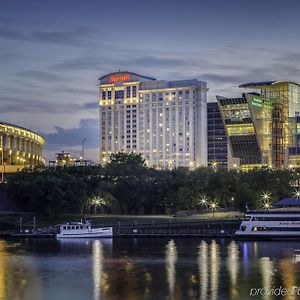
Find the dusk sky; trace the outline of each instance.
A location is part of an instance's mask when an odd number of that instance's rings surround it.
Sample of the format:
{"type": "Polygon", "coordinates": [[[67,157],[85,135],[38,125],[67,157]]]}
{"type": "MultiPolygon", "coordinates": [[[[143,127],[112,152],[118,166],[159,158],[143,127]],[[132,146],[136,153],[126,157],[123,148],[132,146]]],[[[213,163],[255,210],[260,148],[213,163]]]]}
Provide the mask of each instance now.
{"type": "Polygon", "coordinates": [[[55,152],[65,150],[79,156],[81,140],[87,138],[86,158],[98,161],[98,142],[99,138],[98,113],[98,93],[97,86],[99,76],[121,69],[168,80],[197,78],[208,82],[209,90],[209,100],[214,102],[216,94],[227,96],[240,94],[243,90],[236,87],[240,84],[251,81],[286,79],[300,82],[300,20],[299,16],[300,0],[223,0],[149,1],[53,0],[49,1],[27,0],[0,1],[0,120],[23,126],[43,134],[47,140],[45,155],[47,159],[53,159],[55,152]]]}

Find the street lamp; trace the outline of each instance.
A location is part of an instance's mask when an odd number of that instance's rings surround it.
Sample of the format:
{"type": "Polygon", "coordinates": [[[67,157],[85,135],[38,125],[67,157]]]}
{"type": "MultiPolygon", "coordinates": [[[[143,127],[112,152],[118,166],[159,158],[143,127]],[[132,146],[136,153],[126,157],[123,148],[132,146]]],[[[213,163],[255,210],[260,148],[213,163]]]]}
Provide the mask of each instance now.
{"type": "Polygon", "coordinates": [[[263,192],[261,196],[263,201],[263,207],[265,210],[269,210],[271,206],[270,200],[271,198],[271,193],[267,192],[263,192]]]}
{"type": "Polygon", "coordinates": [[[82,164],[83,166],[84,157],[85,143],[85,141],[88,139],[84,138],[82,141],[82,149],[81,158],[82,164]]]}
{"type": "Polygon", "coordinates": [[[212,167],[215,172],[216,172],[217,168],[217,162],[215,161],[212,162],[212,167]]]}
{"type": "Polygon", "coordinates": [[[204,195],[200,197],[200,199],[199,203],[204,206],[207,206],[207,200],[208,200],[206,196],[204,195]]]}
{"type": "Polygon", "coordinates": [[[271,193],[267,192],[263,192],[261,196],[264,201],[266,201],[270,200],[271,196],[271,193]]]}
{"type": "Polygon", "coordinates": [[[300,191],[298,190],[297,189],[294,193],[294,197],[298,198],[297,199],[297,201],[300,197],[300,191]]]}
{"type": "Polygon", "coordinates": [[[216,209],[218,206],[219,205],[215,202],[211,202],[210,205],[210,209],[211,209],[213,213],[213,217],[214,219],[215,215],[214,213],[216,209]]]}

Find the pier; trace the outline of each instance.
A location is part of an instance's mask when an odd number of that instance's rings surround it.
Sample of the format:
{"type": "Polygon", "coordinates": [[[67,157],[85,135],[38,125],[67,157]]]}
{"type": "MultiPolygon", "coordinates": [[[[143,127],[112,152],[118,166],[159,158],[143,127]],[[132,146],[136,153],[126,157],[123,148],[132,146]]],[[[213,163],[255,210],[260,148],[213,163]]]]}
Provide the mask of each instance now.
{"type": "MultiPolygon", "coordinates": [[[[180,237],[184,238],[193,237],[198,237],[231,238],[233,237],[240,224],[240,220],[208,220],[186,221],[182,221],[174,220],[176,221],[163,222],[139,223],[136,221],[133,223],[121,223],[121,222],[110,224],[100,224],[99,227],[113,227],[113,234],[114,238],[146,237],[148,238],[161,237],[180,237]]],[[[52,238],[56,237],[57,228],[54,226],[49,227],[38,227],[34,230],[31,228],[24,228],[20,231],[12,231],[0,232],[0,236],[13,237],[44,238],[52,238]]]]}
{"type": "Polygon", "coordinates": [[[184,237],[208,237],[229,238],[233,237],[235,232],[238,228],[240,224],[240,220],[202,220],[200,221],[185,221],[163,222],[157,223],[153,222],[149,224],[138,224],[137,222],[134,224],[120,224],[117,226],[113,226],[114,237],[184,237]]]}

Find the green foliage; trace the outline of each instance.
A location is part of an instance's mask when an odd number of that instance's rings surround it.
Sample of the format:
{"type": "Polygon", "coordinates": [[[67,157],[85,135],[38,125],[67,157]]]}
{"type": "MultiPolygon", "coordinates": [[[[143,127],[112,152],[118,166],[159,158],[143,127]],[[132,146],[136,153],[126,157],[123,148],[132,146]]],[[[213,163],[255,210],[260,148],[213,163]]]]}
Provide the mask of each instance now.
{"type": "Polygon", "coordinates": [[[104,167],[99,166],[46,168],[26,169],[9,177],[6,187],[9,194],[20,203],[25,211],[32,212],[48,218],[57,218],[63,213],[82,213],[96,214],[100,213],[127,214],[172,214],[179,210],[191,210],[203,208],[199,199],[204,196],[208,199],[207,207],[212,200],[221,208],[234,207],[244,211],[246,206],[250,208],[260,208],[262,204],[261,194],[266,191],[272,195],[270,202],[292,195],[299,180],[299,174],[289,170],[276,171],[268,169],[260,169],[247,172],[241,172],[222,170],[215,171],[210,168],[198,168],[192,171],[185,168],[180,168],[173,170],[156,170],[147,167],[144,159],[138,154],[117,153],[111,156],[111,161],[104,167]]]}

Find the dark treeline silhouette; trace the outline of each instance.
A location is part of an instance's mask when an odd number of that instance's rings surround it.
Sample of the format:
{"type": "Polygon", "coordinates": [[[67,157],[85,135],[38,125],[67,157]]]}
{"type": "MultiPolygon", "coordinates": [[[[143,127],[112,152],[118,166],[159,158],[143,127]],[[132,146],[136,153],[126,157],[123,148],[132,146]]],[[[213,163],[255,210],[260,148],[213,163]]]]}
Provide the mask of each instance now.
{"type": "Polygon", "coordinates": [[[250,208],[258,208],[262,206],[262,193],[269,193],[269,201],[277,200],[283,197],[292,196],[299,181],[299,174],[292,170],[283,170],[259,169],[247,172],[242,172],[222,170],[214,170],[210,168],[198,168],[192,171],[182,168],[174,170],[157,170],[147,167],[145,162],[141,156],[137,154],[118,153],[111,156],[111,161],[105,167],[97,166],[45,168],[25,169],[10,176],[5,188],[10,196],[17,202],[21,204],[24,211],[33,212],[41,216],[55,218],[64,213],[74,213],[79,214],[92,213],[123,214],[172,214],[180,210],[189,210],[200,209],[204,206],[208,206],[210,202],[217,203],[218,207],[233,207],[240,210],[244,210],[246,206],[250,208]]]}

